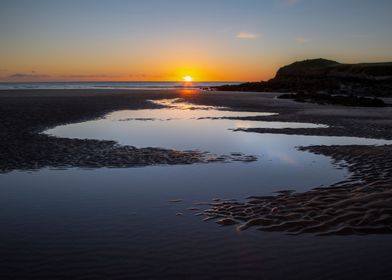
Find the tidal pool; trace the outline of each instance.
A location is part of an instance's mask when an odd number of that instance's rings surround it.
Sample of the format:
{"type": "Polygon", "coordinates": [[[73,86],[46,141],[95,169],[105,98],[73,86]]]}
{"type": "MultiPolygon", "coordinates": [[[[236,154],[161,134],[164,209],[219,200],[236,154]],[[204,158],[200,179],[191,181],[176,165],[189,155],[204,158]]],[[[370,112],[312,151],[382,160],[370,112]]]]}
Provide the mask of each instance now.
{"type": "MultiPolygon", "coordinates": [[[[217,108],[186,103],[178,99],[165,99],[152,102],[168,107],[160,109],[118,111],[110,114],[102,119],[60,126],[45,132],[51,135],[70,138],[114,140],[122,144],[132,145],[138,147],[157,147],[184,150],[196,150],[205,151],[215,154],[241,153],[256,156],[258,161],[250,163],[211,164],[207,166],[197,165],[180,167],[176,175],[177,180],[183,179],[187,181],[188,176],[199,173],[210,191],[215,190],[214,195],[230,195],[236,198],[251,194],[269,194],[274,191],[287,188],[303,191],[317,186],[331,184],[341,180],[348,175],[346,170],[338,169],[332,164],[329,158],[319,155],[298,151],[295,147],[316,144],[321,145],[367,144],[371,145],[388,143],[382,140],[347,137],[298,136],[290,135],[249,133],[238,131],[232,129],[248,127],[279,128],[315,128],[324,129],[325,125],[306,123],[282,122],[250,121],[224,118],[270,115],[274,113],[230,111],[224,108],[217,108]]],[[[202,195],[201,186],[185,188],[186,192],[196,192],[202,195]]]]}
{"type": "Polygon", "coordinates": [[[335,183],[348,177],[348,170],[336,168],[327,157],[299,151],[295,147],[316,144],[363,144],[374,145],[388,143],[382,140],[341,137],[300,136],[235,132],[229,129],[241,127],[315,127],[324,128],[316,124],[265,122],[213,118],[262,115],[270,113],[238,112],[217,108],[184,104],[177,100],[164,100],[162,104],[170,107],[159,109],[114,112],[102,119],[56,127],[45,133],[61,137],[84,138],[113,140],[138,147],[160,147],[184,150],[195,149],[218,154],[237,152],[257,156],[257,161],[248,163],[238,162],[116,169],[105,168],[89,170],[74,168],[63,170],[42,169],[36,172],[13,172],[0,175],[1,237],[0,255],[3,260],[0,270],[0,277],[13,272],[14,278],[65,279],[82,279],[85,275],[95,279],[269,279],[287,279],[287,275],[295,275],[297,279],[345,279],[350,278],[373,279],[390,278],[389,264],[392,238],[388,235],[315,237],[311,235],[294,236],[256,231],[236,232],[234,228],[221,227],[213,222],[204,222],[187,209],[193,202],[222,198],[242,199],[250,195],[268,195],[278,190],[287,189],[306,191],[314,187],[335,183]],[[182,199],[177,203],[170,203],[170,199],[182,199]]]}

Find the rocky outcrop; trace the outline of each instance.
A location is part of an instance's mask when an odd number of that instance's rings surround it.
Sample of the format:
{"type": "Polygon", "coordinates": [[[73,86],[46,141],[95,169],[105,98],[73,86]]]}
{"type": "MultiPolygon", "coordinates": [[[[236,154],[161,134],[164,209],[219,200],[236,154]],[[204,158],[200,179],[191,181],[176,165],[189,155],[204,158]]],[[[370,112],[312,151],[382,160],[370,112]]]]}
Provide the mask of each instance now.
{"type": "Polygon", "coordinates": [[[279,69],[274,80],[281,81],[285,79],[308,78],[345,78],[374,81],[375,80],[385,80],[392,79],[392,63],[371,63],[349,64],[342,64],[338,62],[324,59],[314,59],[297,62],[286,66],[279,69]]]}
{"type": "Polygon", "coordinates": [[[218,87],[217,90],[263,91],[298,92],[308,92],[315,93],[319,92],[333,94],[348,94],[361,95],[384,96],[392,96],[392,63],[374,63],[344,64],[334,61],[320,58],[296,62],[280,68],[274,78],[266,82],[245,83],[239,85],[218,87]]]}

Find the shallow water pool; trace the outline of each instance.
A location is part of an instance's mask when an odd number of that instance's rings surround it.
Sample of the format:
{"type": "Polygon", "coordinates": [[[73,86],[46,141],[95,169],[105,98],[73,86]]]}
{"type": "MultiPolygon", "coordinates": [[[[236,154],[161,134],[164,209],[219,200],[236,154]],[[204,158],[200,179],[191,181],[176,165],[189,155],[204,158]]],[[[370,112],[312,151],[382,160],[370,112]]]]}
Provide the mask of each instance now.
{"type": "Polygon", "coordinates": [[[116,140],[120,143],[143,147],[150,146],[185,150],[196,149],[217,154],[242,153],[257,156],[257,162],[237,162],[116,169],[105,168],[89,170],[74,168],[63,170],[42,169],[36,172],[14,172],[0,175],[0,219],[2,227],[0,253],[2,260],[0,277],[6,279],[10,275],[18,279],[146,279],[290,279],[289,275],[296,275],[291,279],[345,279],[349,278],[378,279],[392,276],[389,266],[392,237],[387,235],[315,237],[311,235],[289,236],[279,233],[270,233],[253,230],[238,232],[232,227],[221,227],[213,222],[204,222],[187,209],[194,202],[222,198],[242,199],[250,195],[267,195],[282,189],[305,191],[317,186],[335,183],[350,176],[346,170],[336,168],[327,157],[299,151],[294,147],[301,145],[322,144],[383,144],[387,141],[344,137],[301,136],[234,132],[230,129],[241,127],[323,127],[316,124],[262,122],[212,118],[261,115],[269,113],[236,112],[218,108],[183,104],[178,100],[164,100],[162,104],[171,107],[151,110],[120,111],[110,114],[103,119],[57,127],[46,132],[61,137],[116,140]],[[182,199],[178,203],[167,202],[173,199],[182,199]]]}

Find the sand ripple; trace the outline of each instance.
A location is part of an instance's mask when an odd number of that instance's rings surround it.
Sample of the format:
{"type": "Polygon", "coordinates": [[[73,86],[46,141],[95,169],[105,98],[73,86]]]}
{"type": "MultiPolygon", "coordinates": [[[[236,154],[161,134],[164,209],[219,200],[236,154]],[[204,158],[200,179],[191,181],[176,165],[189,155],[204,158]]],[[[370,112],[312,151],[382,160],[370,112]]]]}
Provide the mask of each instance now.
{"type": "Polygon", "coordinates": [[[204,211],[204,220],[216,219],[217,223],[221,225],[236,225],[238,230],[244,230],[253,227],[265,231],[283,231],[291,234],[312,233],[318,235],[392,233],[392,146],[388,145],[380,146],[315,146],[299,148],[303,150],[332,157],[337,164],[346,166],[353,173],[349,180],[327,187],[314,189],[308,192],[300,193],[294,193],[290,191],[279,191],[276,196],[251,196],[245,202],[231,201],[215,202],[209,203],[210,208],[204,211]]]}
{"type": "Polygon", "coordinates": [[[6,139],[0,139],[3,144],[0,148],[0,173],[7,172],[14,170],[37,170],[44,167],[57,168],[79,167],[82,168],[99,168],[103,167],[120,168],[124,168],[155,165],[167,165],[238,161],[247,162],[257,161],[257,157],[239,153],[235,153],[228,155],[217,155],[206,152],[196,151],[179,151],[170,149],[156,148],[152,147],[140,148],[124,145],[120,145],[113,141],[108,141],[81,139],[58,138],[41,134],[22,134],[20,135],[9,135],[9,141],[6,139]]]}

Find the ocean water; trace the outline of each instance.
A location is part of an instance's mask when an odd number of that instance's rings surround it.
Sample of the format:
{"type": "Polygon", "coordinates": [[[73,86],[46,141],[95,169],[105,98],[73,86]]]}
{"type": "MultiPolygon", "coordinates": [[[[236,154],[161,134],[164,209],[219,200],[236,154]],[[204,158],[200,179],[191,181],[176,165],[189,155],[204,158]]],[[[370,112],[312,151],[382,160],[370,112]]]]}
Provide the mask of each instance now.
{"type": "Polygon", "coordinates": [[[174,89],[195,89],[206,88],[228,84],[239,84],[235,82],[35,82],[33,83],[0,83],[0,90],[25,89],[147,89],[151,90],[174,89]]]}
{"type": "Polygon", "coordinates": [[[167,108],[147,110],[130,110],[114,112],[102,119],[56,127],[45,132],[60,137],[110,139],[139,147],[149,146],[180,149],[196,149],[218,154],[238,152],[257,156],[257,161],[248,163],[240,162],[130,168],[106,168],[87,170],[76,168],[61,170],[43,169],[36,172],[14,172],[0,175],[0,218],[1,224],[0,279],[274,279],[391,279],[390,254],[392,247],[392,237],[388,235],[316,237],[310,234],[291,236],[280,233],[262,232],[252,229],[238,233],[234,227],[220,227],[214,221],[206,222],[187,209],[196,201],[209,201],[215,198],[243,199],[250,195],[272,195],[276,190],[289,189],[303,191],[344,180],[350,175],[347,170],[339,168],[327,157],[297,150],[298,145],[325,144],[353,144],[376,145],[390,142],[381,140],[344,137],[301,136],[236,132],[230,129],[242,127],[324,127],[317,124],[246,121],[220,118],[226,117],[264,115],[271,113],[236,112],[221,108],[193,105],[175,99],[157,101],[168,106],[167,108]],[[183,199],[177,203],[168,202],[173,199],[183,199]]]}

